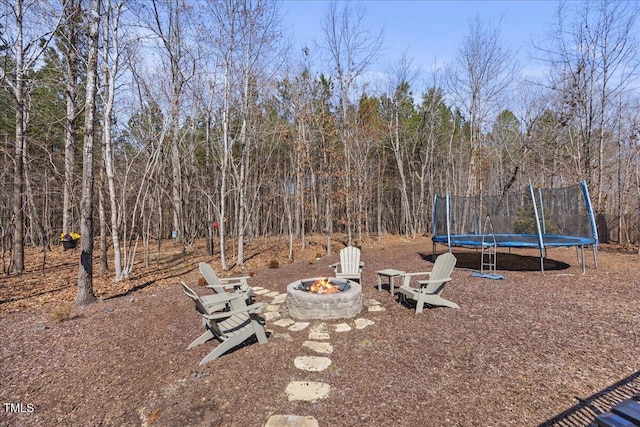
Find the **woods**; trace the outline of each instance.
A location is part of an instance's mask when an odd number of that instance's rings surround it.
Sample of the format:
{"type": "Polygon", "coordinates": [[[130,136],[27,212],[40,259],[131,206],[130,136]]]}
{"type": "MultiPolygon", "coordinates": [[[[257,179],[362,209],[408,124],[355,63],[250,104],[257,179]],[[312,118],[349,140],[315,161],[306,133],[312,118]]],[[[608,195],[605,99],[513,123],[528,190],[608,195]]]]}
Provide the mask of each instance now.
{"type": "Polygon", "coordinates": [[[559,3],[555,25],[532,47],[544,72],[532,76],[520,67],[518,53],[509,50],[501,39],[500,24],[475,19],[467,24],[467,34],[450,63],[419,75],[409,55],[383,51],[384,31],[368,25],[366,9],[355,3],[331,3],[319,23],[324,37],[301,48],[290,44],[283,4],[265,0],[150,0],[0,0],[0,229],[3,274],[21,274],[24,269],[24,246],[42,246],[45,254],[64,232],[81,232],[77,304],[90,303],[94,242],[100,242],[102,268],[113,270],[116,282],[129,276],[135,256],[144,256],[148,265],[150,245],[177,238],[186,254],[195,239],[207,237],[222,266],[243,265],[245,242],[259,236],[286,236],[290,245],[289,257],[294,258],[293,241],[304,244],[307,234],[326,235],[326,253],[331,254],[331,235],[340,232],[355,244],[391,233],[413,236],[429,232],[434,194],[500,194],[529,184],[551,187],[587,180],[598,216],[601,237],[625,245],[638,243],[640,219],[640,119],[638,5],[630,2],[559,3]],[[376,79],[375,61],[384,56],[396,65],[376,79]]]}

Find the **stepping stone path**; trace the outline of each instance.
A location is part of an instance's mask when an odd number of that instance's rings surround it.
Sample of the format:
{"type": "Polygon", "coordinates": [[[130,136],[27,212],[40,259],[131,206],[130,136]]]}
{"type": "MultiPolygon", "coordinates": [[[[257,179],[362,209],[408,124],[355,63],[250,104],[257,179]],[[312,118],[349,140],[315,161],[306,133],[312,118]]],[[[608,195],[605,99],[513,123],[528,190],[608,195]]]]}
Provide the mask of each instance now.
{"type": "MultiPolygon", "coordinates": [[[[285,302],[287,295],[259,287],[253,287],[254,294],[272,298],[271,303],[265,305],[263,315],[271,324],[280,328],[284,328],[291,332],[300,332],[309,328],[308,340],[303,342],[302,347],[321,355],[330,355],[334,349],[330,342],[330,332],[342,333],[351,331],[353,326],[359,330],[375,324],[371,319],[357,318],[350,324],[345,322],[328,325],[324,322],[315,323],[296,321],[290,318],[281,318],[280,306],[285,302]]],[[[331,385],[321,382],[311,381],[292,381],[287,386],[285,392],[289,401],[306,401],[312,403],[330,396],[331,390],[331,385]]],[[[312,416],[289,415],[271,415],[264,427],[319,427],[318,421],[312,416]]],[[[295,357],[294,362],[295,367],[303,371],[312,372],[320,372],[330,367],[332,362],[328,356],[305,355],[295,357]]],[[[369,312],[380,312],[385,310],[377,300],[369,299],[363,302],[369,312]]],[[[282,338],[291,342],[292,338],[287,332],[275,332],[271,331],[274,338],[282,338]]]]}

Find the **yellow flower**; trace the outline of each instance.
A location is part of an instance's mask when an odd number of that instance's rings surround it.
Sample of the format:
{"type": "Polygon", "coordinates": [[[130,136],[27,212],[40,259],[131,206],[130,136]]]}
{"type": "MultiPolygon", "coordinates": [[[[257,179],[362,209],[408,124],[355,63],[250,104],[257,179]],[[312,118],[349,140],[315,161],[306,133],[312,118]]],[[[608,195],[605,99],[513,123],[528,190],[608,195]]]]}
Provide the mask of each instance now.
{"type": "Polygon", "coordinates": [[[61,233],[60,240],[63,241],[69,241],[80,240],[81,236],[79,233],[73,232],[69,232],[67,233],[61,233]]]}

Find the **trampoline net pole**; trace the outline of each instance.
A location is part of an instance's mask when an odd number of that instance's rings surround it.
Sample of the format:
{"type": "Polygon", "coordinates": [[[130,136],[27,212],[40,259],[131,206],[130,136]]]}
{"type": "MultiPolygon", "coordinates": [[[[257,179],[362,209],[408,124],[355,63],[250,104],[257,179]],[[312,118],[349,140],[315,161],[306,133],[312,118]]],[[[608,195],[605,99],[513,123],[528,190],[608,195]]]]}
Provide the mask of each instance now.
{"type": "Polygon", "coordinates": [[[541,217],[542,233],[543,235],[547,233],[546,228],[545,218],[544,205],[542,191],[539,187],[538,191],[540,210],[541,217]]]}
{"type": "Polygon", "coordinates": [[[529,184],[529,189],[531,200],[533,207],[536,226],[538,235],[540,251],[541,268],[541,272],[544,276],[544,244],[542,236],[542,232],[541,228],[540,219],[538,212],[536,200],[532,184],[529,184]]]}
{"type": "Polygon", "coordinates": [[[581,181],[581,185],[586,204],[587,211],[589,218],[591,229],[593,241],[593,251],[594,265],[596,269],[598,268],[597,255],[597,249],[599,242],[599,238],[593,208],[590,197],[589,193],[588,188],[585,181],[581,181]]]}
{"type": "Polygon", "coordinates": [[[450,194],[448,191],[446,194],[446,215],[447,239],[448,251],[452,253],[451,246],[451,234],[450,203],[450,194]]]}
{"type": "Polygon", "coordinates": [[[595,217],[589,193],[588,188],[585,181],[581,181],[581,185],[583,193],[585,200],[587,212],[589,218],[591,229],[592,237],[594,241],[594,247],[598,247],[599,239],[595,219],[595,217]]]}

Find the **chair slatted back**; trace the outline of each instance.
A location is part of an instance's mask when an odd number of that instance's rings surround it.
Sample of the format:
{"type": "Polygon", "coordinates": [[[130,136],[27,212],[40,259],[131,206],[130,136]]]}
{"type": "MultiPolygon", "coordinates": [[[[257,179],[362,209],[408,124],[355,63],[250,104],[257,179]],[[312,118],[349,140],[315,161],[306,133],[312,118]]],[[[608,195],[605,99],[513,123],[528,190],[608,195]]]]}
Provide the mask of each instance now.
{"type": "Polygon", "coordinates": [[[214,270],[209,264],[200,261],[199,266],[199,270],[201,274],[205,279],[208,285],[217,293],[224,293],[225,291],[214,270]]]}
{"type": "Polygon", "coordinates": [[[208,310],[206,309],[204,304],[201,298],[187,285],[183,282],[181,282],[182,287],[185,294],[194,301],[195,307],[197,312],[201,314],[208,314],[208,310]]]}
{"type": "Polygon", "coordinates": [[[356,247],[351,246],[347,246],[341,250],[340,255],[341,267],[342,273],[353,274],[358,274],[360,271],[360,257],[361,251],[356,247]]]}
{"type": "Polygon", "coordinates": [[[435,262],[429,278],[430,281],[437,282],[428,284],[426,288],[427,293],[438,293],[438,288],[442,288],[442,283],[437,281],[443,281],[451,277],[452,272],[456,264],[457,260],[453,254],[449,252],[447,252],[438,256],[435,262]]]}

